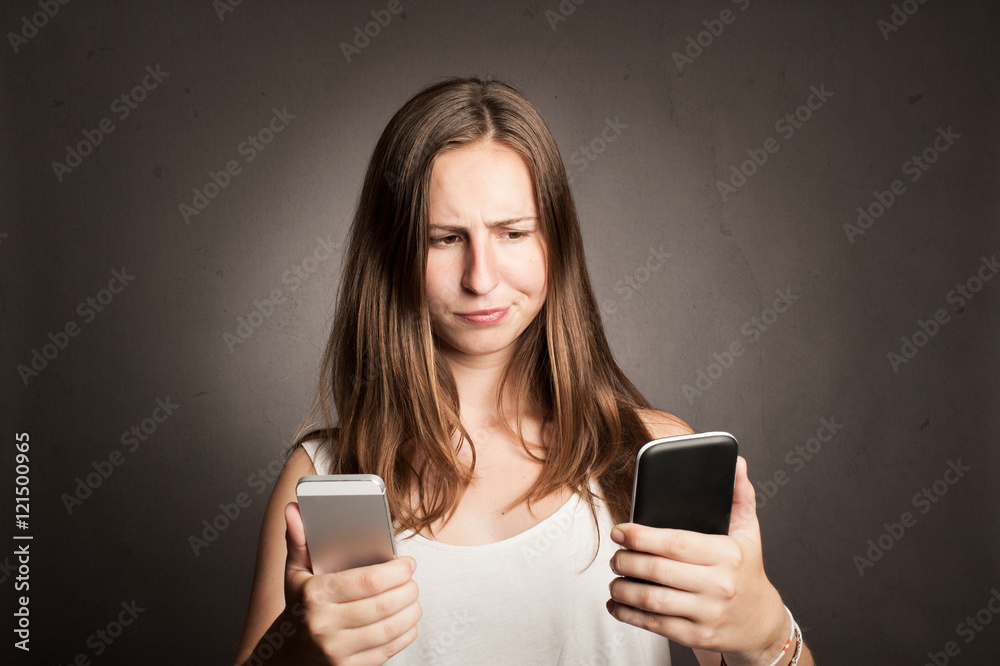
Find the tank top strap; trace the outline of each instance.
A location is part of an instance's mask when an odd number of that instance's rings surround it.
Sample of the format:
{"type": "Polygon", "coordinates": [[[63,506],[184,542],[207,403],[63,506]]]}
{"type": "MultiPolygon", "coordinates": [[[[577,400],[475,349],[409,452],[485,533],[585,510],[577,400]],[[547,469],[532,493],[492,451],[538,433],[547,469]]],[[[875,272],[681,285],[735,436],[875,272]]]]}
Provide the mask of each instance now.
{"type": "Polygon", "coordinates": [[[323,446],[324,440],[318,438],[304,441],[301,446],[310,458],[318,475],[326,475],[331,473],[332,462],[329,447],[323,446]]]}

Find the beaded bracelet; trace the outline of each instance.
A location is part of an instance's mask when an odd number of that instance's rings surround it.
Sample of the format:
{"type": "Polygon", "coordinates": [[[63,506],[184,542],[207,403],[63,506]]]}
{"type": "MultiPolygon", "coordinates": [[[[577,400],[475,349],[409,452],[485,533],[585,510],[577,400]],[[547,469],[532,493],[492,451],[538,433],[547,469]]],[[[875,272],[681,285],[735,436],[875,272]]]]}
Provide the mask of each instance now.
{"type": "MultiPolygon", "coordinates": [[[[792,626],[789,637],[777,658],[768,666],[776,666],[785,655],[794,641],[795,643],[795,648],[792,659],[788,666],[796,666],[796,665],[801,654],[802,642],[801,630],[795,621],[789,609],[785,605],[785,609],[791,621],[792,626]]],[[[724,655],[721,655],[721,661],[720,666],[727,666],[724,655]]]]}
{"type": "Polygon", "coordinates": [[[800,627],[793,621],[795,633],[796,647],[791,661],[789,666],[797,666],[799,658],[801,654],[803,642],[800,627]]]}

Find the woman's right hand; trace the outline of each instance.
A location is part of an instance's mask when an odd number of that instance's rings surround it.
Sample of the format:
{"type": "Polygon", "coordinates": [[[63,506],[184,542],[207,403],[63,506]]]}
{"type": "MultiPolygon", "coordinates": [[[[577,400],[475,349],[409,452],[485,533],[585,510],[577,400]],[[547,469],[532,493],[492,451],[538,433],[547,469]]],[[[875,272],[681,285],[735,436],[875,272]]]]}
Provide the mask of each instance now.
{"type": "Polygon", "coordinates": [[[417,562],[411,557],[401,557],[385,563],[351,569],[331,574],[313,574],[298,503],[291,502],[285,508],[287,556],[284,580],[285,610],[273,626],[291,619],[293,630],[283,653],[293,655],[298,663],[360,666],[383,663],[409,645],[417,636],[417,623],[422,613],[418,599],[418,587],[412,576],[417,562]]]}

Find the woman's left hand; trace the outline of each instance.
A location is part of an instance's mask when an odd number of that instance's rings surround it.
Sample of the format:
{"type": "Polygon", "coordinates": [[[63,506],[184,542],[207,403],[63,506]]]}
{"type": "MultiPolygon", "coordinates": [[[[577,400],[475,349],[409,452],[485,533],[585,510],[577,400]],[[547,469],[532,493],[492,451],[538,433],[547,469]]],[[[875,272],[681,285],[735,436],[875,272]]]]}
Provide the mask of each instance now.
{"type": "Polygon", "coordinates": [[[746,461],[741,455],[738,459],[729,534],[719,536],[681,530],[653,528],[631,523],[618,524],[612,531],[611,538],[624,547],[611,558],[611,568],[617,574],[659,583],[655,585],[618,578],[612,581],[608,610],[619,620],[657,633],[687,646],[723,653],[729,665],[769,664],[785,645],[791,626],[779,594],[764,573],[759,525],[757,520],[754,489],[748,478],[746,461]]]}

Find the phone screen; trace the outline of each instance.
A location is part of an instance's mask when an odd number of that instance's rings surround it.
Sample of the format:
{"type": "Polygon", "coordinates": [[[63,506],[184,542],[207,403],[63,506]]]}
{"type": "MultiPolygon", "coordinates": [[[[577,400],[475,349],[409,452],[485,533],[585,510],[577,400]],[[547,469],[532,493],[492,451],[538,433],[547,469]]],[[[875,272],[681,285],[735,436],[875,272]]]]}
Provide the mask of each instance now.
{"type": "Polygon", "coordinates": [[[731,434],[723,432],[710,432],[654,440],[643,446],[637,455],[632,505],[632,522],[659,528],[672,528],[711,534],[728,534],[733,495],[738,445],[736,440],[731,434]]]}
{"type": "Polygon", "coordinates": [[[385,562],[395,558],[395,547],[391,520],[382,480],[377,475],[313,475],[300,478],[296,490],[314,574],[333,573],[352,568],[385,562]]]}

